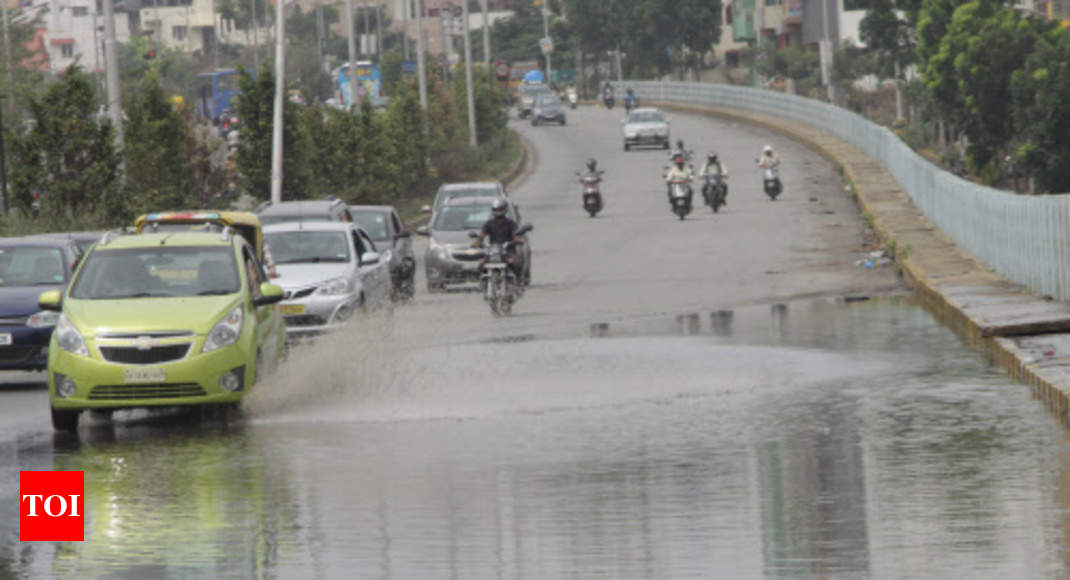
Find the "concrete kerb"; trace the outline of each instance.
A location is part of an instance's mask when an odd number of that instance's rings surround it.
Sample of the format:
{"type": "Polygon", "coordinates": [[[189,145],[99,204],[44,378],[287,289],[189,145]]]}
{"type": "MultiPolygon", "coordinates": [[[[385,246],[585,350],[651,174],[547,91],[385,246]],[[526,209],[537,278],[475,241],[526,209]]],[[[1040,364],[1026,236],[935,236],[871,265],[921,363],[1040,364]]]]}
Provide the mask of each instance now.
{"type": "MultiPolygon", "coordinates": [[[[533,144],[525,137],[517,132],[517,134],[523,146],[523,150],[521,156],[514,164],[499,180],[505,187],[509,188],[524,181],[531,172],[535,164],[536,154],[533,144]]],[[[426,215],[422,215],[404,224],[407,229],[412,229],[424,224],[429,220],[430,216],[426,215]]]]}
{"type": "MultiPolygon", "coordinates": [[[[859,149],[828,133],[799,123],[766,115],[723,108],[673,103],[657,103],[664,109],[705,115],[752,124],[784,134],[811,147],[840,169],[873,229],[883,242],[899,249],[896,258],[905,279],[914,289],[919,302],[993,364],[1000,366],[1013,378],[1029,386],[1035,398],[1041,400],[1065,425],[1070,426],[1070,360],[1058,359],[1037,362],[1021,338],[994,336],[990,325],[959,308],[941,287],[958,280],[1004,288],[1017,286],[999,276],[953,243],[920,212],[886,169],[859,149]]],[[[1052,334],[1046,338],[1063,346],[1070,341],[1070,334],[1052,334]]]]}

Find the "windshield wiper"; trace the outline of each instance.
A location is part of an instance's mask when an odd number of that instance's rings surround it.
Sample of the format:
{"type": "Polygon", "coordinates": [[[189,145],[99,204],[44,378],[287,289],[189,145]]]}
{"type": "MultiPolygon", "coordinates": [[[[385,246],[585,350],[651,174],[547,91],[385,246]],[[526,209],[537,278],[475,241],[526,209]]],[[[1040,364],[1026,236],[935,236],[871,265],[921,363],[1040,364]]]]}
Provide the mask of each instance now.
{"type": "Polygon", "coordinates": [[[169,295],[163,294],[159,294],[148,292],[140,292],[138,293],[134,293],[121,295],[109,296],[105,296],[97,297],[97,299],[122,299],[135,298],[158,297],[165,297],[169,295]]]}
{"type": "Polygon", "coordinates": [[[197,294],[198,296],[219,295],[225,295],[230,294],[235,292],[235,290],[225,289],[214,289],[202,291],[197,294]]]}

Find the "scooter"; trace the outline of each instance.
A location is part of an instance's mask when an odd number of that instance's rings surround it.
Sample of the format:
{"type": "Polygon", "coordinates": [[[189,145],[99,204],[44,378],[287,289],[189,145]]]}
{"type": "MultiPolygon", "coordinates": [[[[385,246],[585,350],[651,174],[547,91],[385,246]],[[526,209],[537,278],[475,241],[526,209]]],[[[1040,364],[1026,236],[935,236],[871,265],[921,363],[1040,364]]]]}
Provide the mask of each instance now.
{"type": "Polygon", "coordinates": [[[592,218],[603,209],[603,202],[599,185],[603,171],[598,171],[596,175],[576,173],[581,178],[580,182],[583,188],[582,193],[583,207],[589,214],[592,218]]]}
{"type": "Polygon", "coordinates": [[[577,92],[575,88],[569,88],[567,92],[567,98],[571,109],[576,109],[578,104],[578,97],[577,92]]]}
{"type": "Polygon", "coordinates": [[[713,212],[717,213],[722,206],[726,205],[727,185],[724,180],[724,178],[721,174],[705,175],[705,183],[703,187],[703,195],[706,205],[710,206],[713,212]]]}
{"type": "Polygon", "coordinates": [[[670,195],[671,211],[682,220],[692,211],[692,193],[690,187],[690,178],[683,180],[675,180],[670,182],[670,195]]]}
{"type": "Polygon", "coordinates": [[[765,167],[763,173],[763,185],[764,191],[769,197],[771,201],[775,201],[777,197],[782,191],[782,185],[778,175],[777,167],[765,167]]]}
{"type": "Polygon", "coordinates": [[[615,100],[613,94],[608,91],[604,93],[603,101],[605,106],[608,110],[612,110],[615,104],[615,100]]]}

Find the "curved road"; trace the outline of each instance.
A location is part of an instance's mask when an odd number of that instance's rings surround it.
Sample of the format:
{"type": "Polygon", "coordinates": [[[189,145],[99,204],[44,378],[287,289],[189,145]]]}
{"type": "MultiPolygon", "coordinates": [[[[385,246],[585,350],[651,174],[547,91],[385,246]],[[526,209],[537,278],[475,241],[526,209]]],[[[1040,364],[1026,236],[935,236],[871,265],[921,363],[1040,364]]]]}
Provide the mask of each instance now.
{"type": "Polygon", "coordinates": [[[824,296],[866,295],[902,289],[892,269],[865,270],[853,264],[871,249],[863,245],[863,224],[857,208],[829,163],[811,150],[770,131],[709,118],[679,114],[670,116],[673,142],[680,137],[700,161],[711,149],[721,156],[730,172],[728,206],[716,215],[701,205],[681,223],[669,210],[661,177],[668,153],[659,149],[621,150],[620,125],[624,110],[584,107],[569,112],[569,125],[535,127],[516,120],[513,125],[535,148],[535,169],[511,193],[525,221],[535,224],[531,239],[533,255],[533,286],[514,308],[514,317],[489,324],[476,310],[491,314],[476,294],[427,295],[421,258],[427,242],[415,245],[420,256],[417,306],[403,311],[405,316],[437,318],[447,310],[458,324],[477,333],[567,332],[586,329],[586,324],[651,314],[678,313],[824,296]],[[602,186],[606,210],[590,219],[580,206],[580,189],[574,174],[592,156],[606,172],[602,186]],[[786,191],[777,202],[770,202],[761,189],[760,175],[753,162],[765,144],[772,144],[784,161],[781,175],[786,191]]]}

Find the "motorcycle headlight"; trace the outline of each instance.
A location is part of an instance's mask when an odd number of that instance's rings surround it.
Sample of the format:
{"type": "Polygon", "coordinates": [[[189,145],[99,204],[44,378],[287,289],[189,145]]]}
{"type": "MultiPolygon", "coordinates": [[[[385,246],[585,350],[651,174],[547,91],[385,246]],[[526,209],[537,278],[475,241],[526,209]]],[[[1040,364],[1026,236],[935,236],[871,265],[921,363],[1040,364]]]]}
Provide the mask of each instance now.
{"type": "Polygon", "coordinates": [[[239,304],[221,319],[213,328],[209,334],[202,351],[206,353],[234,344],[239,338],[241,331],[244,311],[243,306],[239,304]]]}
{"type": "Polygon", "coordinates": [[[347,293],[350,289],[350,282],[345,278],[338,278],[330,279],[320,284],[316,292],[319,295],[337,295],[347,293]]]}
{"type": "Polygon", "coordinates": [[[75,354],[88,357],[89,353],[85,342],[82,336],[75,326],[68,319],[65,314],[61,314],[57,320],[56,327],[54,334],[57,340],[57,344],[63,350],[75,354]]]}
{"type": "Polygon", "coordinates": [[[46,328],[56,326],[60,316],[60,312],[48,311],[41,311],[32,315],[27,319],[26,326],[33,328],[46,328]]]}

